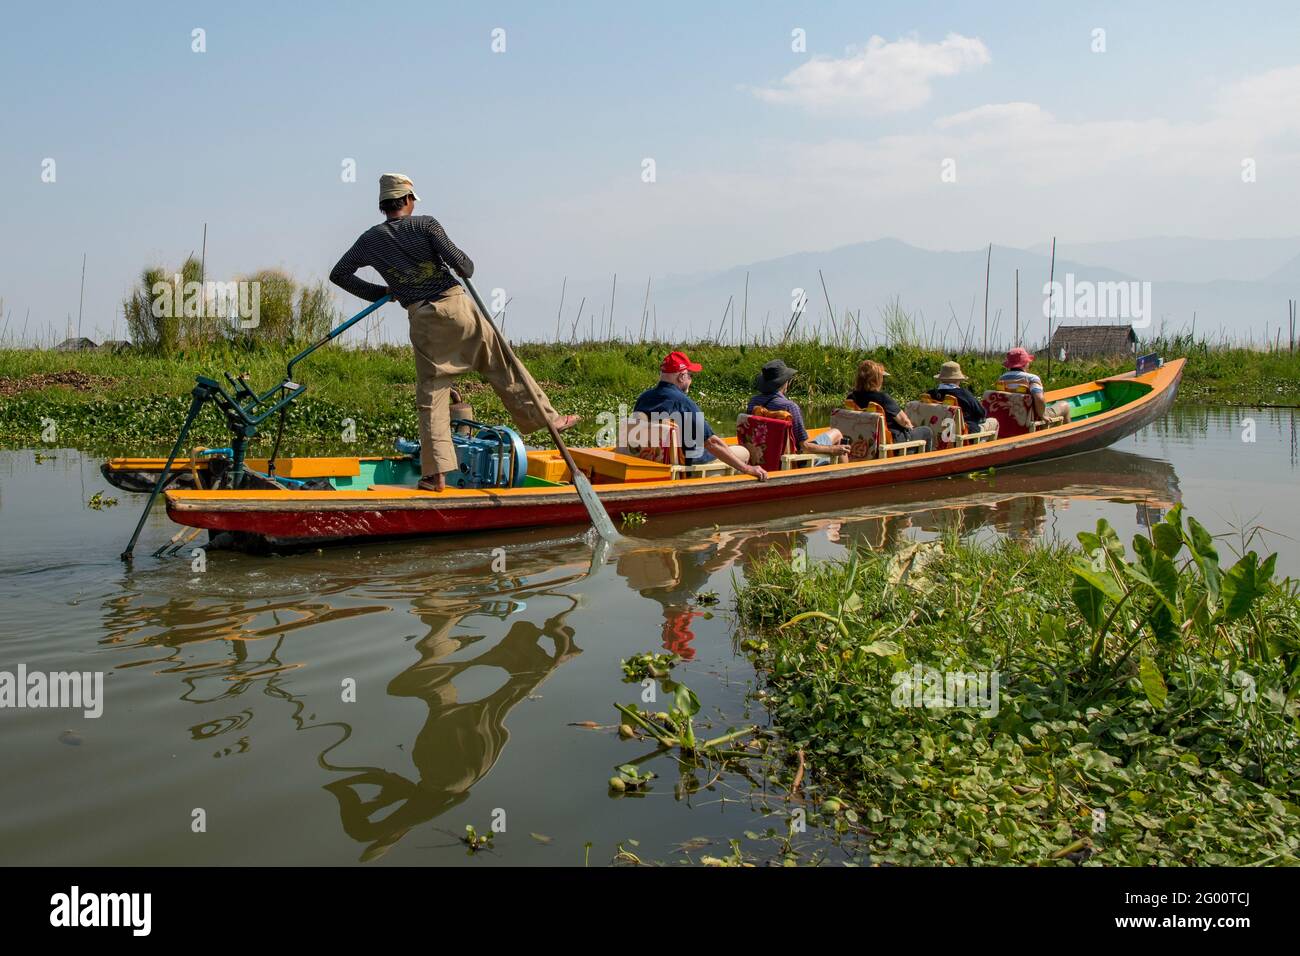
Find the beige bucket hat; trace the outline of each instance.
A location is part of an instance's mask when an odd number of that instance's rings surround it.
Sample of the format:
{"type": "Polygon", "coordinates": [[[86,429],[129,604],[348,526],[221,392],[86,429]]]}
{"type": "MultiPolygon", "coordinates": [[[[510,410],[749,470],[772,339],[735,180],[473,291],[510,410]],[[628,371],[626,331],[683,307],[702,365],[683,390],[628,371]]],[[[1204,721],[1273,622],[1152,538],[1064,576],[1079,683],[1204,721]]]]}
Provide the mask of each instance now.
{"type": "Polygon", "coordinates": [[[412,180],[404,174],[398,173],[387,173],[380,176],[380,188],[379,201],[401,198],[409,194],[417,201],[421,199],[415,192],[412,180]]]}
{"type": "Polygon", "coordinates": [[[941,364],[940,372],[934,377],[941,382],[955,382],[968,380],[968,378],[962,371],[959,363],[955,361],[948,361],[941,364]]]}

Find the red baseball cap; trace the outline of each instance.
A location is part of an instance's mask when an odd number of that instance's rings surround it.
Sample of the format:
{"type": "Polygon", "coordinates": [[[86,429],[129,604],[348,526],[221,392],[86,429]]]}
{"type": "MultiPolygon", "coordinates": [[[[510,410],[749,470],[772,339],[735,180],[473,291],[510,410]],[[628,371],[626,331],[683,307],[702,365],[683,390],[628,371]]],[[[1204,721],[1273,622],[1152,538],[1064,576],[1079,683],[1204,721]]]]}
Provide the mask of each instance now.
{"type": "Polygon", "coordinates": [[[702,370],[702,365],[692,362],[684,352],[678,351],[673,351],[664,358],[661,364],[661,371],[668,373],[678,373],[684,371],[698,372],[702,370]]]}

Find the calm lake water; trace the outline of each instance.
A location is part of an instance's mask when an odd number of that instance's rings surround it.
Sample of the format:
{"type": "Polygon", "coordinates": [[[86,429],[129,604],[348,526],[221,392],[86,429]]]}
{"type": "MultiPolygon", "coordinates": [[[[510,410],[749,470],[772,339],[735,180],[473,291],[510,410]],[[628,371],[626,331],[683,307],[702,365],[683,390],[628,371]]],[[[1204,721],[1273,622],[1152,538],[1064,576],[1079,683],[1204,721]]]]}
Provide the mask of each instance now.
{"type": "Polygon", "coordinates": [[[805,548],[812,557],[839,556],[850,543],[879,550],[956,527],[976,535],[1067,539],[1106,516],[1126,539],[1178,501],[1217,534],[1263,524],[1282,573],[1300,576],[1300,512],[1297,508],[1297,413],[1293,410],[1177,408],[1163,421],[1103,452],[1000,472],[991,478],[945,480],[870,493],[717,513],[702,526],[685,517],[656,519],[636,532],[636,549],[593,569],[591,547],[581,533],[502,533],[480,538],[379,544],[270,559],[214,551],[200,573],[187,557],[152,559],[147,554],[175,530],[157,508],[131,570],[117,560],[144,499],[113,490],[97,473],[101,459],[70,449],[0,451],[0,670],[102,671],[105,712],[96,720],[71,710],[0,709],[0,864],[582,864],[607,864],[621,842],[648,860],[682,860],[681,844],[704,837],[690,851],[726,855],[729,840],[783,821],[764,817],[764,781],[733,774],[694,794],[682,793],[679,765],[662,755],[642,764],[660,775],[646,797],[612,798],[605,786],[615,767],[652,752],[646,745],[572,723],[615,724],[614,702],[636,702],[640,687],[621,683],[620,660],[640,651],[671,649],[688,659],[675,673],[702,698],[702,717],[717,728],[764,720],[751,667],[735,652],[729,610],[735,581],[771,549],[805,548]],[[491,852],[470,857],[455,839],[467,824],[489,831],[494,817],[507,825],[491,852]],[[692,603],[695,592],[712,590],[722,599],[712,610],[692,603]],[[121,502],[100,512],[86,505],[97,490],[121,502]],[[504,573],[491,569],[497,547],[507,551],[504,573]],[[196,808],[206,815],[206,833],[191,831],[196,808]],[[356,702],[342,700],[347,680],[355,681],[356,702]]]}

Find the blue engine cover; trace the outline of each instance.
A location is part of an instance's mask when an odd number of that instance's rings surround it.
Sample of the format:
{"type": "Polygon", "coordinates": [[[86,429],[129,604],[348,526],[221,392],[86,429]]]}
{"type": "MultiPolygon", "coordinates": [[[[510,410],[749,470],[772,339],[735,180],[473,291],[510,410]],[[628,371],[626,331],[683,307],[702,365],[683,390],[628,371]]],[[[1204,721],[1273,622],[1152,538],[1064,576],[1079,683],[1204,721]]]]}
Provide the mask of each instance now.
{"type": "MultiPolygon", "coordinates": [[[[486,425],[468,420],[452,420],[453,440],[459,465],[458,470],[447,475],[448,483],[455,487],[472,488],[517,487],[523,485],[527,472],[527,459],[525,446],[520,436],[510,428],[486,425]],[[457,430],[458,426],[468,427],[470,435],[462,435],[457,430]]],[[[398,438],[394,449],[400,454],[419,458],[421,443],[398,438]]]]}

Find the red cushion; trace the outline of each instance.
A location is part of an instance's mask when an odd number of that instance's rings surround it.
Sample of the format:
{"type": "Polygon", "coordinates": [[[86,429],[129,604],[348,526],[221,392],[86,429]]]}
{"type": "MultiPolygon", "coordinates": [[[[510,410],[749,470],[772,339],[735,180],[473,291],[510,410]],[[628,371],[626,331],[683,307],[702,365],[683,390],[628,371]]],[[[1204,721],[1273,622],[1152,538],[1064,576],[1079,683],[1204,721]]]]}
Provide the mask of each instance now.
{"type": "Polygon", "coordinates": [[[756,415],[747,415],[737,423],[737,440],[751,451],[751,463],[770,471],[781,469],[781,456],[793,451],[793,421],[772,418],[756,415]]]}
{"type": "Polygon", "coordinates": [[[989,417],[998,421],[999,437],[1006,437],[1027,434],[1032,432],[1035,419],[1032,395],[1027,393],[1013,393],[998,391],[989,391],[984,393],[982,400],[989,417]]]}

